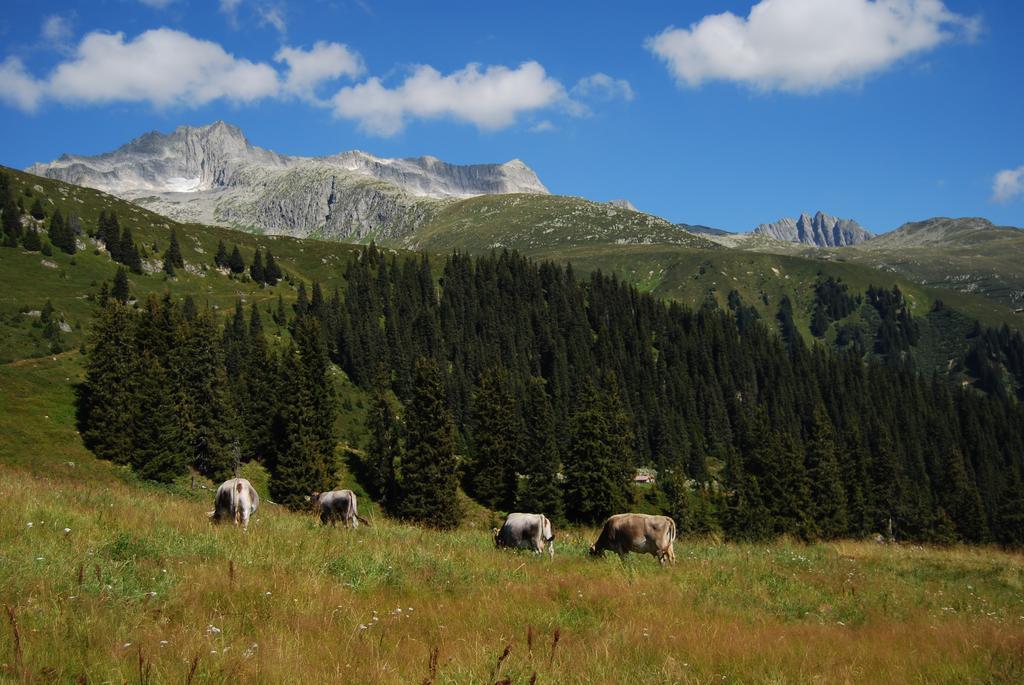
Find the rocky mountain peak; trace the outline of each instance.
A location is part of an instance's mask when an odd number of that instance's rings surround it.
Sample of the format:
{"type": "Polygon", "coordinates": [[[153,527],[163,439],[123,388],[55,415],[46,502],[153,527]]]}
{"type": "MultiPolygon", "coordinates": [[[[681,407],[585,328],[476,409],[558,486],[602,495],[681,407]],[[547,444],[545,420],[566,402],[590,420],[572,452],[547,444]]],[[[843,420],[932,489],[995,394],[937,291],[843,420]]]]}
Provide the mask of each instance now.
{"type": "Polygon", "coordinates": [[[753,233],[786,242],[792,242],[820,247],[838,247],[858,244],[870,239],[873,235],[853,220],[838,218],[818,210],[813,216],[806,212],[802,212],[797,219],[784,218],[772,223],[761,224],[754,229],[753,233]]]}
{"type": "Polygon", "coordinates": [[[300,235],[316,232],[344,237],[362,237],[370,233],[382,235],[407,231],[409,226],[421,222],[429,211],[423,200],[459,199],[488,194],[526,193],[547,194],[547,189],[531,168],[517,158],[501,164],[456,165],[431,156],[400,159],[381,158],[359,150],[318,157],[287,156],[251,144],[240,128],[219,120],[206,126],[180,126],[169,133],[147,132],[113,151],[94,156],[64,155],[50,163],[32,165],[29,172],[104,191],[137,202],[176,219],[260,229],[267,232],[300,235]]]}

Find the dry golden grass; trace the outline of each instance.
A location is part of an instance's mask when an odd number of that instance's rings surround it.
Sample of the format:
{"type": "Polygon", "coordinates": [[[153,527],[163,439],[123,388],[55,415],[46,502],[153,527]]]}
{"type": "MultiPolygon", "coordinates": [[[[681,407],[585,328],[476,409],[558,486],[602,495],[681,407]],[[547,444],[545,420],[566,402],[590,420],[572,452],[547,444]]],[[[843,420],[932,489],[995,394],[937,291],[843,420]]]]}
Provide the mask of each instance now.
{"type": "MultiPolygon", "coordinates": [[[[292,682],[296,680],[401,683],[429,680],[431,651],[438,649],[435,683],[529,682],[533,673],[540,683],[883,682],[1018,683],[1024,680],[1024,558],[991,550],[888,547],[852,542],[811,546],[788,544],[741,546],[681,541],[675,568],[662,569],[650,558],[591,560],[584,553],[593,531],[574,531],[560,537],[556,560],[496,551],[482,528],[439,533],[384,522],[352,531],[317,527],[311,518],[265,506],[246,535],[232,526],[213,527],[204,516],[208,503],[113,479],[102,485],[55,468],[49,475],[0,467],[0,599],[17,618],[25,671],[36,681],[141,682],[183,682],[197,658],[193,682],[292,682]],[[508,644],[512,647],[498,669],[498,660],[508,644]]],[[[0,636],[0,660],[5,677],[16,676],[15,644],[8,620],[0,636]]]]}

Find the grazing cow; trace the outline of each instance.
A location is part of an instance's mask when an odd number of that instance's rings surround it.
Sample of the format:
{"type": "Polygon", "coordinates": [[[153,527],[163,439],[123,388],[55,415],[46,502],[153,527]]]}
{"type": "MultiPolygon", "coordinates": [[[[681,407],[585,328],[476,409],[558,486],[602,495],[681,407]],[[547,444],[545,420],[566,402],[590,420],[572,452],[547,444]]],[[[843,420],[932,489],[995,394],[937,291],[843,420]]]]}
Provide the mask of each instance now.
{"type": "Polygon", "coordinates": [[[551,558],[554,556],[553,534],[550,521],[542,514],[520,513],[510,513],[502,527],[493,529],[495,546],[530,549],[539,554],[543,553],[546,544],[551,558]]]}
{"type": "Polygon", "coordinates": [[[622,558],[629,552],[650,553],[663,564],[667,561],[675,563],[673,544],[676,537],[676,526],[672,518],[665,516],[631,513],[612,515],[605,522],[599,538],[590,548],[590,554],[601,557],[606,549],[615,552],[622,558]]]}
{"type": "Polygon", "coordinates": [[[215,510],[209,513],[210,518],[216,523],[231,518],[236,525],[241,524],[246,531],[249,520],[259,506],[259,496],[248,480],[241,478],[233,478],[222,483],[217,490],[215,498],[215,510]]]}
{"type": "Polygon", "coordinates": [[[325,526],[329,521],[333,527],[340,518],[344,527],[357,528],[360,522],[370,525],[367,520],[358,515],[357,508],[357,498],[353,491],[346,489],[320,493],[313,493],[310,497],[315,512],[319,515],[321,521],[325,526]]]}

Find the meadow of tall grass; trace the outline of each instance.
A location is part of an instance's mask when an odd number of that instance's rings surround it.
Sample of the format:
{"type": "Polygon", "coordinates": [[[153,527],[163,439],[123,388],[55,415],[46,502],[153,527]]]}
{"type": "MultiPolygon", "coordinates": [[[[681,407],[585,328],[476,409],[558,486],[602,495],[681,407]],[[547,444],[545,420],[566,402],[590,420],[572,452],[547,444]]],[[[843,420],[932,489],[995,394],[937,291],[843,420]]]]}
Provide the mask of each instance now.
{"type": "Polygon", "coordinates": [[[78,442],[71,413],[62,410],[69,389],[43,380],[69,379],[66,359],[45,359],[26,367],[0,369],[0,380],[19,400],[0,413],[0,605],[0,680],[15,682],[148,683],[286,683],[299,682],[408,683],[1024,683],[1024,555],[983,548],[927,548],[853,541],[808,545],[787,541],[752,546],[680,539],[675,566],[662,568],[651,556],[594,560],[586,554],[596,530],[558,530],[555,559],[494,549],[485,515],[454,532],[438,532],[388,522],[366,501],[359,508],[375,525],[352,530],[319,527],[312,515],[294,514],[265,502],[247,531],[210,524],[211,491],[149,486],[89,456],[78,442]]]}

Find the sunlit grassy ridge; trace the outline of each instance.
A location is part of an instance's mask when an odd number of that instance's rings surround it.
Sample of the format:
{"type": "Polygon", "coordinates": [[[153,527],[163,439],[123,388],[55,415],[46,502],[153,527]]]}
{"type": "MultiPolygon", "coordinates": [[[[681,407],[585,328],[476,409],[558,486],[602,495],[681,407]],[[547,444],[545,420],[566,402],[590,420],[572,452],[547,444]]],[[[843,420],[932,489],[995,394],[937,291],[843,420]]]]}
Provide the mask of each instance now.
{"type": "MultiPolygon", "coordinates": [[[[873,543],[730,545],[700,540],[677,542],[678,565],[661,569],[652,558],[590,560],[585,552],[596,530],[557,530],[555,561],[493,549],[486,515],[455,532],[435,532],[388,522],[365,500],[360,508],[375,524],[352,531],[319,528],[310,515],[292,514],[265,503],[247,534],[207,522],[211,492],[180,485],[167,489],[139,483],[128,473],[92,458],[76,436],[70,402],[77,365],[74,353],[0,366],[0,385],[18,399],[0,414],[0,603],[11,606],[19,627],[22,668],[34,681],[183,682],[197,657],[193,682],[423,682],[429,675],[430,652],[439,650],[435,683],[489,683],[508,676],[514,683],[581,683],[838,682],[1019,683],[1024,677],[1024,556],[986,549],[880,546],[873,543]],[[509,643],[512,650],[496,673],[497,659],[509,643]]],[[[0,679],[15,679],[17,666],[12,627],[4,615],[0,636],[0,679]]]]}

